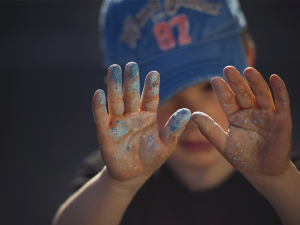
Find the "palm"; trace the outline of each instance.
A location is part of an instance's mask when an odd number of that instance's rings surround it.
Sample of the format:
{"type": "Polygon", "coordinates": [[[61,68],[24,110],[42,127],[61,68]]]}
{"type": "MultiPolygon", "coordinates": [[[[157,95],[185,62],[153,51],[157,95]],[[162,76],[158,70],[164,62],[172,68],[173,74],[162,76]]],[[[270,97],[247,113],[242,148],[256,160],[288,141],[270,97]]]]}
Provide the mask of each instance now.
{"type": "Polygon", "coordinates": [[[121,71],[119,67],[114,65],[109,68],[108,79],[108,106],[110,114],[107,114],[105,96],[104,92],[100,90],[95,93],[93,104],[98,141],[101,151],[102,157],[110,173],[115,179],[122,180],[127,180],[131,178],[142,176],[148,176],[161,166],[175,147],[177,138],[190,118],[190,113],[187,109],[178,110],[171,118],[162,132],[159,131],[156,112],[159,100],[158,96],[159,84],[159,76],[157,72],[150,72],[146,78],[145,85],[141,99],[139,91],[139,80],[137,64],[133,63],[126,64],[125,74],[124,91],[122,91],[121,71]],[[170,129],[176,124],[177,129],[170,129]]]}
{"type": "MultiPolygon", "coordinates": [[[[272,76],[271,83],[275,94],[276,104],[274,105],[271,94],[266,84],[259,73],[252,68],[245,71],[245,75],[253,89],[254,95],[245,82],[234,68],[230,67],[225,71],[225,76],[231,89],[227,85],[221,78],[213,79],[212,84],[229,122],[229,127],[227,133],[217,126],[214,127],[215,133],[219,133],[222,138],[211,137],[212,133],[205,134],[229,162],[237,169],[241,172],[254,175],[258,174],[269,175],[277,175],[282,173],[286,170],[289,160],[289,155],[291,147],[291,119],[289,109],[288,96],[283,81],[277,76],[272,76]]],[[[201,127],[200,118],[195,118],[196,123],[197,121],[201,131],[206,132],[201,127]]]]}
{"type": "Polygon", "coordinates": [[[167,151],[166,148],[159,138],[159,130],[156,121],[156,113],[142,112],[138,112],[133,114],[125,116],[117,121],[115,121],[116,126],[112,126],[106,134],[106,139],[102,135],[98,138],[99,142],[103,143],[101,148],[104,161],[108,162],[113,174],[123,173],[121,175],[123,179],[142,173],[148,173],[154,169],[159,167],[164,161],[164,152],[167,151]]]}

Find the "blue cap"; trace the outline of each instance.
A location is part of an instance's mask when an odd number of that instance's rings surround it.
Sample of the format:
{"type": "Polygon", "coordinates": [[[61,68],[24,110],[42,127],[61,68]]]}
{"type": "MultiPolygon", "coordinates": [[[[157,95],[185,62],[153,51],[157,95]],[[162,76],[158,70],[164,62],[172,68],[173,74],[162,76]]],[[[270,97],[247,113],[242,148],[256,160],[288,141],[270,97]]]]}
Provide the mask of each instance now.
{"type": "Polygon", "coordinates": [[[208,81],[215,76],[223,76],[223,70],[226,65],[234,65],[241,74],[247,66],[245,53],[240,34],[246,27],[247,23],[237,0],[150,0],[104,0],[101,10],[100,19],[100,26],[102,35],[101,43],[104,65],[118,64],[122,66],[131,61],[137,62],[139,66],[141,83],[142,84],[148,72],[155,70],[159,72],[161,78],[160,85],[160,103],[162,104],[178,93],[196,84],[208,81]]]}

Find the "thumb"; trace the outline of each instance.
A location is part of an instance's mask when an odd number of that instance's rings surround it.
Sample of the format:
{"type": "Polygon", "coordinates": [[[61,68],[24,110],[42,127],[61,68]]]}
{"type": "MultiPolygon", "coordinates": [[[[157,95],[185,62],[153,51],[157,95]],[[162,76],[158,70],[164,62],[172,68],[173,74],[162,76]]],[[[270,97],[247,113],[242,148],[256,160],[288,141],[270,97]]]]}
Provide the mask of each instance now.
{"type": "Polygon", "coordinates": [[[211,117],[204,113],[200,112],[194,112],[192,116],[192,120],[198,125],[198,128],[202,134],[206,137],[207,140],[211,143],[222,153],[225,147],[227,138],[227,133],[216,123],[214,121],[211,117]]]}
{"type": "Polygon", "coordinates": [[[189,109],[184,108],[176,111],[169,119],[165,126],[164,130],[163,130],[161,139],[165,146],[169,148],[172,150],[175,148],[177,141],[179,137],[185,128],[186,125],[189,121],[191,117],[191,113],[189,109]]]}

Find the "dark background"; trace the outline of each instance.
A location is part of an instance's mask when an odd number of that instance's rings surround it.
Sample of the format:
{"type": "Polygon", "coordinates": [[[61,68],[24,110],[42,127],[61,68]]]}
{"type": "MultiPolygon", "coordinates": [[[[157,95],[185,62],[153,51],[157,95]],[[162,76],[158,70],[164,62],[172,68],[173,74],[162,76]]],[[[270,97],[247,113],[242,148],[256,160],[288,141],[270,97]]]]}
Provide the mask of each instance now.
{"type": "MultiPolygon", "coordinates": [[[[31,2],[0,2],[0,16],[2,25],[0,31],[1,116],[0,195],[0,224],[28,224],[33,225],[50,224],[53,216],[60,204],[68,197],[70,184],[80,160],[90,152],[97,148],[97,144],[91,109],[91,102],[94,91],[99,88],[104,88],[103,76],[107,72],[101,66],[101,58],[98,46],[98,19],[101,1],[65,1],[31,2]]],[[[293,148],[299,149],[300,120],[298,116],[300,112],[299,102],[300,90],[299,86],[300,32],[300,1],[242,1],[242,7],[248,20],[250,31],[256,43],[258,55],[256,68],[263,74],[266,79],[273,73],[279,74],[285,81],[290,95],[294,128],[293,133],[293,148]]]]}

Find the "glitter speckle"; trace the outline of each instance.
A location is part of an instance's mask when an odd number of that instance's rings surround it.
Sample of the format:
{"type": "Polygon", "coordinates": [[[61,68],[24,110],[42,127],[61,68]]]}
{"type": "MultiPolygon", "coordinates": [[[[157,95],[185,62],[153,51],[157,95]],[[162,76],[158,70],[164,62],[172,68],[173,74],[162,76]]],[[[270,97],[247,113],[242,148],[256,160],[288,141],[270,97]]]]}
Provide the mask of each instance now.
{"type": "MultiPolygon", "coordinates": [[[[117,141],[124,137],[128,132],[129,130],[129,124],[123,123],[122,126],[119,126],[111,128],[110,131],[109,135],[117,141]]],[[[127,143],[125,147],[124,145],[124,149],[128,148],[127,147],[127,143]]]]}
{"type": "Polygon", "coordinates": [[[151,140],[153,140],[154,136],[155,135],[153,135],[148,138],[151,140]]]}
{"type": "Polygon", "coordinates": [[[231,159],[235,160],[238,158],[234,157],[231,159]]]}
{"type": "Polygon", "coordinates": [[[237,143],[236,146],[239,147],[240,147],[240,143],[237,143]]]}
{"type": "Polygon", "coordinates": [[[244,123],[248,123],[246,122],[250,121],[248,118],[244,120],[244,123]]]}
{"type": "Polygon", "coordinates": [[[258,122],[255,120],[252,121],[256,124],[258,122]]]}

